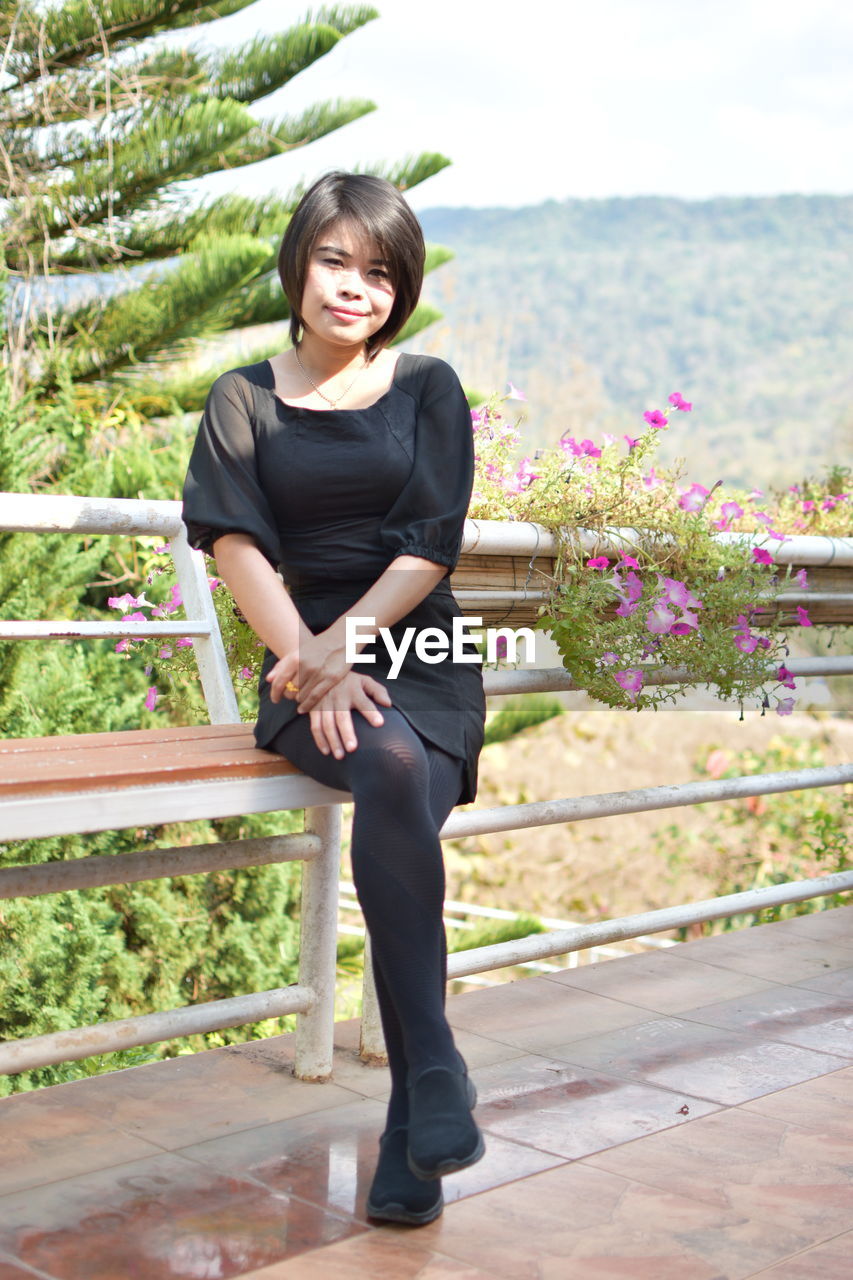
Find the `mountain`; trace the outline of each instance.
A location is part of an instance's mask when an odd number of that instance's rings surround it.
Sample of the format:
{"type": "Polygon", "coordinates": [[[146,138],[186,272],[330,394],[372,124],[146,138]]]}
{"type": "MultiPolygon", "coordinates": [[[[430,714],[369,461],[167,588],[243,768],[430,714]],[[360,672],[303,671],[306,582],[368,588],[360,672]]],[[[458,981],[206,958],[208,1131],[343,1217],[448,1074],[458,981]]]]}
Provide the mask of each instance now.
{"type": "Polygon", "coordinates": [[[662,461],[684,458],[686,476],[710,487],[716,479],[762,488],[793,483],[835,461],[853,461],[853,197],[787,195],[767,198],[721,198],[698,202],[661,197],[555,201],[521,209],[430,209],[419,214],[428,241],[451,247],[456,259],[428,278],[423,298],[443,311],[444,319],[407,345],[448,358],[467,385],[486,393],[505,390],[510,379],[527,393],[524,451],[555,444],[561,434],[639,433],[644,409],[662,407],[675,389],[695,404],[691,416],[676,414],[660,448],[662,461]]]}

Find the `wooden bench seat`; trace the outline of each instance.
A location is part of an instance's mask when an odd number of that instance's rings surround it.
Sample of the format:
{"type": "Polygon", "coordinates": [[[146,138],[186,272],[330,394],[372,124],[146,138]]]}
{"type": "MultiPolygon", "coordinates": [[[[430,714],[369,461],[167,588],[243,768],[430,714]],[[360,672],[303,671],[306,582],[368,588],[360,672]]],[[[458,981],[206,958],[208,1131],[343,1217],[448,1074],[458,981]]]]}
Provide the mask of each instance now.
{"type": "Polygon", "coordinates": [[[208,818],[334,803],[349,797],[314,782],[277,754],[257,749],[250,724],[158,728],[121,732],[0,740],[0,804],[3,814],[0,839],[10,840],[208,818]]]}

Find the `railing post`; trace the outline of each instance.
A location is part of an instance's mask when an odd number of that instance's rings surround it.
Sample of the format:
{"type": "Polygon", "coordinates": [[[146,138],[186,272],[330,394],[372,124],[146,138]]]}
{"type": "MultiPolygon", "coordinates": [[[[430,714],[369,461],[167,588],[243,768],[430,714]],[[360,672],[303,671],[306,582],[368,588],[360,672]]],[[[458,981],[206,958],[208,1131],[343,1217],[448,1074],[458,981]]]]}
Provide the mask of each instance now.
{"type": "Polygon", "coordinates": [[[308,807],[305,811],[305,831],[318,835],[323,845],[319,853],[303,864],[302,876],[299,984],[313,991],[315,998],[310,1011],[297,1015],[294,1074],[297,1078],[310,1081],[327,1081],[332,1071],[337,945],[338,894],[340,859],[341,804],[308,807]]]}
{"type": "Polygon", "coordinates": [[[364,962],[359,1055],[362,1060],[373,1065],[387,1065],[387,1056],[381,1022],[373,972],[372,953],[369,934],[366,930],[365,935],[364,962]]]}

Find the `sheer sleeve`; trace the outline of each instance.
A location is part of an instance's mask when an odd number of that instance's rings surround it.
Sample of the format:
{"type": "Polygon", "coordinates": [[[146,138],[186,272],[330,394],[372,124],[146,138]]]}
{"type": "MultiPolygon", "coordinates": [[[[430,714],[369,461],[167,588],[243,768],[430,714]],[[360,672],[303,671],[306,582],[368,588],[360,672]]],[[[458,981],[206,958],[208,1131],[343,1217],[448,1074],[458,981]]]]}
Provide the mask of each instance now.
{"type": "Polygon", "coordinates": [[[461,384],[452,368],[443,361],[430,359],[419,391],[414,462],[409,478],[382,523],[379,536],[395,558],[401,555],[419,556],[454,570],[461,550],[464,523],[470,502],[474,473],[474,448],[471,415],[461,384]]]}
{"type": "Polygon", "coordinates": [[[239,378],[233,370],[217,378],[209,392],[191,456],[183,491],[183,516],[191,546],[212,554],[212,542],[224,533],[241,532],[249,534],[269,561],[276,567],[280,559],[280,541],[275,521],[259,481],[254,436],[248,403],[239,378]]]}

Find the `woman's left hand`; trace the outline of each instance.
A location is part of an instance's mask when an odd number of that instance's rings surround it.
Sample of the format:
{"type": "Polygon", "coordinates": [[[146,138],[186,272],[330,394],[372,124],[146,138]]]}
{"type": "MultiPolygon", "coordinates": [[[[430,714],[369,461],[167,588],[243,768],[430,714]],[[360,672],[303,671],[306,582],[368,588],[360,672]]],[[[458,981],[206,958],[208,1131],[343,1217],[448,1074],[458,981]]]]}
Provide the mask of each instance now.
{"type": "Polygon", "coordinates": [[[297,701],[299,713],[310,712],[331,688],[339,683],[350,672],[352,664],[345,661],[344,647],[336,637],[324,632],[301,644],[298,649],[283,655],[266,677],[271,687],[271,702],[278,703],[282,697],[297,701]]]}

